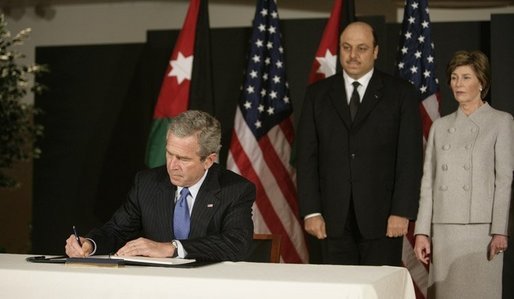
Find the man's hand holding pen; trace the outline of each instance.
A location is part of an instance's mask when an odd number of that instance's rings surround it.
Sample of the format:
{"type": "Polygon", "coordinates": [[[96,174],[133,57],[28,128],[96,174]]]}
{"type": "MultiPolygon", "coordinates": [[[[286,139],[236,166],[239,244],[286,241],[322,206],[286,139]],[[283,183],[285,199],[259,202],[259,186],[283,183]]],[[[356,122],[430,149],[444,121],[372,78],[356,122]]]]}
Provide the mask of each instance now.
{"type": "Polygon", "coordinates": [[[90,255],[94,248],[92,242],[87,239],[79,236],[74,225],[73,228],[73,232],[66,241],[65,250],[66,254],[70,257],[86,257],[90,255]]]}

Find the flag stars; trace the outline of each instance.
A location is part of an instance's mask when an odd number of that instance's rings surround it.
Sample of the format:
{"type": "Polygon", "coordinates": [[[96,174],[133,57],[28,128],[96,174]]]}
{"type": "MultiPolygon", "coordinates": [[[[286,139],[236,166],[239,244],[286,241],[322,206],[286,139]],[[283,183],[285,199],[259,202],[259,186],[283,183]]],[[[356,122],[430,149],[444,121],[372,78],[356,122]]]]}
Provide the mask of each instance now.
{"type": "Polygon", "coordinates": [[[260,122],[259,120],[255,122],[255,127],[257,128],[261,128],[262,126],[261,120],[260,122]]]}
{"type": "Polygon", "coordinates": [[[431,74],[432,73],[428,70],[425,70],[425,72],[423,74],[425,78],[429,78],[431,74]]]}
{"type": "Polygon", "coordinates": [[[287,95],[283,97],[283,101],[286,103],[289,103],[290,100],[288,96],[287,95]]]}
{"type": "Polygon", "coordinates": [[[408,31],[405,33],[405,38],[408,39],[410,39],[412,37],[412,33],[408,31]]]}
{"type": "Polygon", "coordinates": [[[408,20],[408,21],[410,24],[414,24],[415,22],[415,18],[411,16],[408,20]]]}
{"type": "Polygon", "coordinates": [[[264,24],[260,24],[258,27],[258,28],[260,32],[264,32],[266,30],[266,26],[264,24]]]}
{"type": "Polygon", "coordinates": [[[252,106],[250,101],[246,101],[244,104],[244,108],[247,110],[251,109],[252,106]]]}
{"type": "Polygon", "coordinates": [[[257,78],[258,74],[257,71],[253,70],[250,72],[250,77],[253,78],[257,78]]]}
{"type": "Polygon", "coordinates": [[[271,60],[268,56],[265,60],[265,64],[268,65],[271,63],[271,60]]]}
{"type": "Polygon", "coordinates": [[[279,52],[282,53],[283,53],[283,47],[279,47],[279,52]]]}
{"type": "Polygon", "coordinates": [[[419,50],[415,52],[414,56],[418,59],[420,59],[422,55],[422,54],[419,50]]]}
{"type": "Polygon", "coordinates": [[[277,92],[275,91],[271,91],[269,95],[271,99],[276,99],[277,97],[277,92]]]}
{"type": "Polygon", "coordinates": [[[407,54],[408,52],[408,48],[404,46],[401,50],[402,54],[407,54]]]}
{"type": "Polygon", "coordinates": [[[434,57],[430,55],[430,56],[427,57],[427,62],[429,63],[433,63],[434,61],[434,57]]]}
{"type": "Polygon", "coordinates": [[[266,9],[262,9],[260,13],[263,17],[264,16],[268,15],[268,10],[266,9]]]}
{"type": "Polygon", "coordinates": [[[275,64],[277,68],[282,68],[283,66],[283,61],[282,63],[279,59],[275,64]]]}
{"type": "Polygon", "coordinates": [[[414,10],[418,8],[419,4],[416,2],[415,2],[411,4],[411,6],[414,10]]]}
{"type": "Polygon", "coordinates": [[[269,80],[268,79],[268,75],[269,74],[265,73],[262,75],[262,79],[265,81],[269,80]]]}
{"type": "Polygon", "coordinates": [[[259,39],[257,39],[257,41],[255,43],[256,46],[260,48],[261,47],[263,46],[263,41],[259,39]]]}
{"type": "Polygon", "coordinates": [[[271,14],[272,18],[277,18],[278,17],[278,13],[275,11],[274,10],[271,14]]]}
{"type": "Polygon", "coordinates": [[[260,61],[260,56],[256,55],[255,54],[252,58],[252,59],[255,63],[259,63],[260,61]]]}
{"type": "Polygon", "coordinates": [[[418,41],[421,43],[424,43],[425,37],[422,35],[418,37],[418,41]]]}
{"type": "Polygon", "coordinates": [[[417,67],[416,66],[412,66],[410,69],[411,73],[413,74],[417,73],[417,67]]]}
{"type": "Polygon", "coordinates": [[[398,63],[398,67],[400,70],[403,69],[405,64],[403,62],[399,62],[401,63],[398,63]]]}
{"type": "Polygon", "coordinates": [[[424,92],[425,94],[427,90],[427,86],[426,85],[422,85],[420,88],[420,92],[423,94],[424,92]]]}
{"type": "Polygon", "coordinates": [[[276,33],[276,27],[272,26],[269,26],[268,31],[271,35],[272,34],[276,33]]]}
{"type": "Polygon", "coordinates": [[[269,107],[267,110],[267,112],[269,115],[273,115],[274,113],[274,108],[273,107],[269,107]]]}
{"type": "Polygon", "coordinates": [[[258,107],[258,111],[262,113],[264,111],[264,107],[261,103],[258,107]]]}
{"type": "Polygon", "coordinates": [[[273,82],[277,84],[280,83],[280,77],[275,75],[272,80],[273,80],[273,82]]]}
{"type": "Polygon", "coordinates": [[[254,87],[250,85],[249,85],[246,90],[248,94],[251,94],[255,92],[254,87]]]}
{"type": "Polygon", "coordinates": [[[261,97],[265,97],[267,93],[266,89],[262,89],[260,93],[261,95],[261,97]]]}
{"type": "Polygon", "coordinates": [[[267,46],[268,49],[272,49],[273,47],[273,43],[270,41],[269,41],[266,46],[267,46]]]}
{"type": "Polygon", "coordinates": [[[426,20],[421,23],[421,24],[423,28],[428,28],[429,26],[429,22],[427,22],[426,20]]]}

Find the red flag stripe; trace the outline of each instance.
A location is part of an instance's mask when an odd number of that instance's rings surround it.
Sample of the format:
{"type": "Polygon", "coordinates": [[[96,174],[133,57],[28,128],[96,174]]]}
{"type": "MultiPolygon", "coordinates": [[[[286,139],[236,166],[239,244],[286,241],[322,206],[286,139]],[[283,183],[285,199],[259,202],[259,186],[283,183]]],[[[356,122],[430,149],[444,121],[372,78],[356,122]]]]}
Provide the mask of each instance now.
{"type": "Polygon", "coordinates": [[[164,76],[159,95],[154,111],[154,118],[162,118],[175,116],[187,110],[189,102],[190,79],[185,78],[182,82],[178,82],[177,77],[169,76],[172,70],[171,61],[175,61],[183,57],[187,58],[194,54],[194,48],[198,15],[200,4],[200,0],[191,0],[184,23],[180,32],[164,76]]]}
{"type": "MultiPolygon", "coordinates": [[[[278,157],[274,147],[267,146],[263,150],[249,129],[246,124],[239,109],[236,110],[235,126],[232,138],[232,142],[227,166],[232,169],[238,168],[240,173],[244,173],[246,177],[253,181],[257,187],[257,200],[259,212],[262,215],[267,227],[271,232],[281,234],[291,240],[295,253],[294,256],[300,257],[289,258],[285,257],[284,261],[297,262],[305,262],[307,258],[303,236],[303,232],[295,211],[288,202],[284,193],[284,187],[279,180],[275,179],[279,177],[273,169],[268,167],[269,163],[263,158],[269,155],[278,157]],[[261,205],[261,202],[266,202],[266,205],[261,205]]],[[[274,159],[273,164],[280,164],[283,172],[281,175],[291,182],[287,185],[293,190],[286,191],[286,194],[294,194],[295,188],[288,172],[284,164],[288,165],[289,169],[292,169],[287,162],[274,159]]],[[[289,253],[287,247],[284,252],[284,257],[289,253]]],[[[259,221],[255,221],[257,226],[259,221]]],[[[286,152],[283,149],[281,153],[286,152]]]]}
{"type": "MultiPolygon", "coordinates": [[[[309,78],[309,84],[325,78],[325,74],[318,72],[320,66],[320,62],[316,58],[324,57],[328,54],[327,51],[329,51],[331,55],[337,56],[338,43],[339,37],[339,26],[341,18],[341,12],[343,5],[343,0],[335,0],[333,6],[329,19],[325,28],[314,60],[312,66],[309,78]]],[[[331,74],[335,74],[336,70],[337,58],[335,58],[335,64],[333,65],[333,69],[331,69],[331,74]]]]}
{"type": "Polygon", "coordinates": [[[268,228],[272,226],[275,230],[271,232],[282,236],[282,257],[285,262],[289,262],[298,263],[302,261],[292,241],[289,237],[289,234],[284,227],[280,218],[276,213],[275,209],[271,205],[270,200],[266,194],[264,186],[252,165],[253,165],[243,149],[236,132],[234,130],[232,138],[230,154],[231,158],[245,176],[255,184],[257,189],[257,196],[255,204],[258,208],[261,215],[267,215],[264,219],[268,228]]]}

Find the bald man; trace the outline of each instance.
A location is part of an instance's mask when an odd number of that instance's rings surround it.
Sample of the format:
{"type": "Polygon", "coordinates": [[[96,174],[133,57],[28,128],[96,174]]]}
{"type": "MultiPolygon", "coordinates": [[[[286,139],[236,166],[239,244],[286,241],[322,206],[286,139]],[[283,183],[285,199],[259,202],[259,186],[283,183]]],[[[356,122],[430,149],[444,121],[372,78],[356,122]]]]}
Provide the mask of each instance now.
{"type": "Polygon", "coordinates": [[[306,232],[321,240],[321,263],[355,265],[401,265],[402,237],[407,233],[409,220],[414,220],[417,214],[422,166],[422,129],[419,111],[420,96],[411,84],[375,69],[374,64],[380,50],[373,28],[365,22],[355,22],[348,25],[340,37],[340,62],[344,71],[309,86],[303,105],[298,132],[298,189],[300,208],[306,232]]]}

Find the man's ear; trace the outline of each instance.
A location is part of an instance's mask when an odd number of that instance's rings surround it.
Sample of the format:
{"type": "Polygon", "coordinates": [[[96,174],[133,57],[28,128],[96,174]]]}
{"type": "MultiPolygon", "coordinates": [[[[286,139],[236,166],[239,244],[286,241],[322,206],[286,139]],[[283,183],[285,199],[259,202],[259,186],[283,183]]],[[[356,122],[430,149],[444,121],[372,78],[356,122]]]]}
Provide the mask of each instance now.
{"type": "Polygon", "coordinates": [[[205,158],[204,163],[204,167],[205,169],[209,169],[215,162],[217,158],[217,154],[215,153],[211,153],[205,158]]]}

